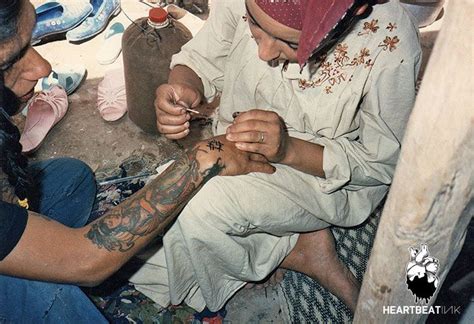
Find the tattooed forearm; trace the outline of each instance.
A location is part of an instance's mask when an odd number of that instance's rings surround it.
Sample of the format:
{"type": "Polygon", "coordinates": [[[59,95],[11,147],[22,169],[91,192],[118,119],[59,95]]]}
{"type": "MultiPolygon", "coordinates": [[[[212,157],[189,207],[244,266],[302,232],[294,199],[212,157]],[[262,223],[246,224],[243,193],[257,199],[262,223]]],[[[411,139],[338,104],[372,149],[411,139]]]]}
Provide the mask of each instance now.
{"type": "Polygon", "coordinates": [[[176,217],[181,209],[205,182],[222,171],[225,166],[219,157],[210,168],[203,169],[196,154],[208,154],[206,150],[196,148],[185,154],[171,166],[160,176],[133,196],[115,208],[109,213],[92,224],[90,230],[84,235],[100,248],[104,248],[110,251],[126,252],[135,246],[137,240],[165,227],[176,217]]]}

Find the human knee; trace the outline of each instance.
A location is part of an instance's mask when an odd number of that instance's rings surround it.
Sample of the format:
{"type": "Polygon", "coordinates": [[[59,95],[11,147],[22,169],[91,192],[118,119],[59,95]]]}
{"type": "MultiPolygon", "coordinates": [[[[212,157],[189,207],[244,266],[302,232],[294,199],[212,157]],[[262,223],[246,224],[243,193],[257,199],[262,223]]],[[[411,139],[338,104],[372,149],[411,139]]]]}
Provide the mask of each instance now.
{"type": "Polygon", "coordinates": [[[39,316],[49,310],[56,299],[60,299],[66,302],[77,302],[84,298],[82,291],[77,286],[58,284],[54,283],[22,279],[20,278],[5,276],[0,276],[0,285],[1,289],[0,298],[0,322],[1,324],[2,315],[13,322],[18,322],[14,320],[21,313],[20,317],[29,318],[39,316]]]}
{"type": "Polygon", "coordinates": [[[59,158],[32,164],[31,169],[36,180],[38,189],[36,193],[38,196],[39,205],[37,211],[68,226],[75,227],[84,225],[89,217],[90,213],[95,197],[96,189],[96,185],[92,171],[86,164],[78,160],[69,158],[59,158]]]}
{"type": "Polygon", "coordinates": [[[212,181],[216,179],[215,177],[205,185],[187,205],[178,218],[178,223],[183,231],[191,230],[191,232],[197,232],[195,228],[211,228],[216,229],[226,233],[243,233],[248,227],[248,221],[239,208],[235,198],[237,194],[233,195],[233,200],[223,181],[212,181]]]}
{"type": "Polygon", "coordinates": [[[53,161],[55,169],[57,169],[58,178],[63,182],[63,187],[66,191],[65,193],[69,196],[75,193],[85,196],[94,196],[96,188],[95,178],[93,173],[89,166],[83,162],[79,160],[71,158],[60,158],[53,161]]]}

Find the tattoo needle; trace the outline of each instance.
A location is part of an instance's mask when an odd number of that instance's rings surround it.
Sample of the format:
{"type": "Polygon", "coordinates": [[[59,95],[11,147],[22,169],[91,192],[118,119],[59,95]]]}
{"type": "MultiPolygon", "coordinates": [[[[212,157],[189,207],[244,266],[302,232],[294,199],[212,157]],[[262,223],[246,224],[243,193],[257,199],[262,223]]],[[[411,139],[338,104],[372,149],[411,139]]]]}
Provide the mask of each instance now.
{"type": "Polygon", "coordinates": [[[177,97],[177,95],[174,89],[175,88],[171,88],[173,92],[173,103],[175,106],[179,106],[185,109],[186,111],[191,112],[196,114],[200,114],[200,112],[198,111],[187,107],[182,104],[178,104],[176,99],[177,97]]]}

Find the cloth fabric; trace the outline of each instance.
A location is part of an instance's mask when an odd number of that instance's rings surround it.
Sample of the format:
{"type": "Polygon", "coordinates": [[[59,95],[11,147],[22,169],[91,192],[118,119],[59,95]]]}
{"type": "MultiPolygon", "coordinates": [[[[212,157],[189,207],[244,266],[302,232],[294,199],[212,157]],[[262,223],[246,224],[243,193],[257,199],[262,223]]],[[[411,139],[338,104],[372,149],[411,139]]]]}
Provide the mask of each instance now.
{"type": "Polygon", "coordinates": [[[215,134],[223,134],[233,120],[232,113],[256,108],[274,111],[284,119],[291,136],[324,146],[323,168],[327,178],[312,176],[283,165],[276,165],[278,171],[274,175],[252,174],[243,176],[215,178],[208,182],[183,210],[177,221],[164,236],[164,246],[131,280],[141,292],[162,305],[184,301],[198,310],[206,305],[211,310],[217,310],[247,281],[260,281],[277,267],[294,246],[299,232],[317,230],[329,225],[354,226],[362,223],[382,200],[392,179],[406,123],[414,102],[416,78],[421,58],[417,29],[396,0],[375,6],[371,15],[356,24],[352,31],[331,50],[320,65],[307,65],[301,73],[299,64],[291,63],[286,70],[272,67],[258,59],[257,47],[244,20],[245,8],[241,0],[217,2],[205,26],[173,59],[171,66],[186,65],[195,71],[202,80],[206,99],[211,100],[220,92],[221,99],[213,130],[215,134]]]}
{"type": "Polygon", "coordinates": [[[4,259],[14,248],[16,246],[22,235],[26,226],[28,215],[27,211],[23,208],[16,205],[11,204],[0,201],[0,261],[4,259]]]}
{"type": "Polygon", "coordinates": [[[284,25],[294,29],[301,30],[303,23],[303,17],[305,12],[304,8],[306,3],[301,1],[277,1],[259,0],[255,0],[256,4],[269,16],[280,23],[284,25]]]}
{"type": "Polygon", "coordinates": [[[340,0],[336,1],[330,0],[310,0],[278,1],[256,0],[257,5],[268,15],[277,21],[287,26],[301,31],[297,53],[298,61],[301,67],[306,63],[311,54],[329,34],[329,33],[341,20],[356,0],[340,0]]]}
{"type": "MultiPolygon", "coordinates": [[[[35,281],[0,275],[0,323],[108,323],[102,315],[86,295],[76,286],[35,281]]],[[[67,158],[60,158],[32,164],[32,175],[37,180],[41,193],[39,208],[38,212],[67,226],[76,228],[84,225],[88,218],[94,201],[96,188],[94,178],[90,169],[82,162],[67,158]]]]}

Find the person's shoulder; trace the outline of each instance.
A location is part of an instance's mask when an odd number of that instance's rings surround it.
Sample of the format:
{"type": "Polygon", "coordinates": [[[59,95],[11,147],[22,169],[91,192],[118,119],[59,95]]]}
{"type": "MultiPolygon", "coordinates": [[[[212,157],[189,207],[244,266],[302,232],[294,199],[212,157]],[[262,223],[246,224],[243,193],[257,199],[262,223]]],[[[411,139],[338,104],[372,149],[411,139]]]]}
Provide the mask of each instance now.
{"type": "Polygon", "coordinates": [[[22,215],[27,214],[27,210],[23,208],[18,205],[11,202],[0,200],[0,223],[4,224],[5,223],[5,219],[14,219],[15,217],[19,217],[22,215]]]}
{"type": "Polygon", "coordinates": [[[384,44],[391,45],[396,45],[399,54],[412,55],[418,55],[421,50],[420,40],[418,28],[413,21],[410,16],[405,10],[399,1],[388,1],[388,2],[376,5],[373,8],[373,13],[369,16],[378,21],[380,29],[380,35],[382,38],[382,47],[384,44]]]}
{"type": "Polygon", "coordinates": [[[245,0],[217,0],[212,2],[211,7],[211,11],[215,8],[226,8],[227,10],[236,11],[240,11],[245,10],[245,0]]]}
{"type": "Polygon", "coordinates": [[[222,15],[238,17],[240,18],[245,12],[245,0],[217,0],[212,2],[210,10],[210,15],[222,15]]]}
{"type": "Polygon", "coordinates": [[[347,44],[357,44],[367,56],[367,59],[372,59],[370,65],[383,69],[393,64],[398,65],[402,62],[410,64],[418,64],[421,56],[421,48],[418,29],[398,1],[390,1],[382,4],[376,4],[366,16],[361,18],[354,27],[351,33],[346,36],[345,40],[347,44]]]}

